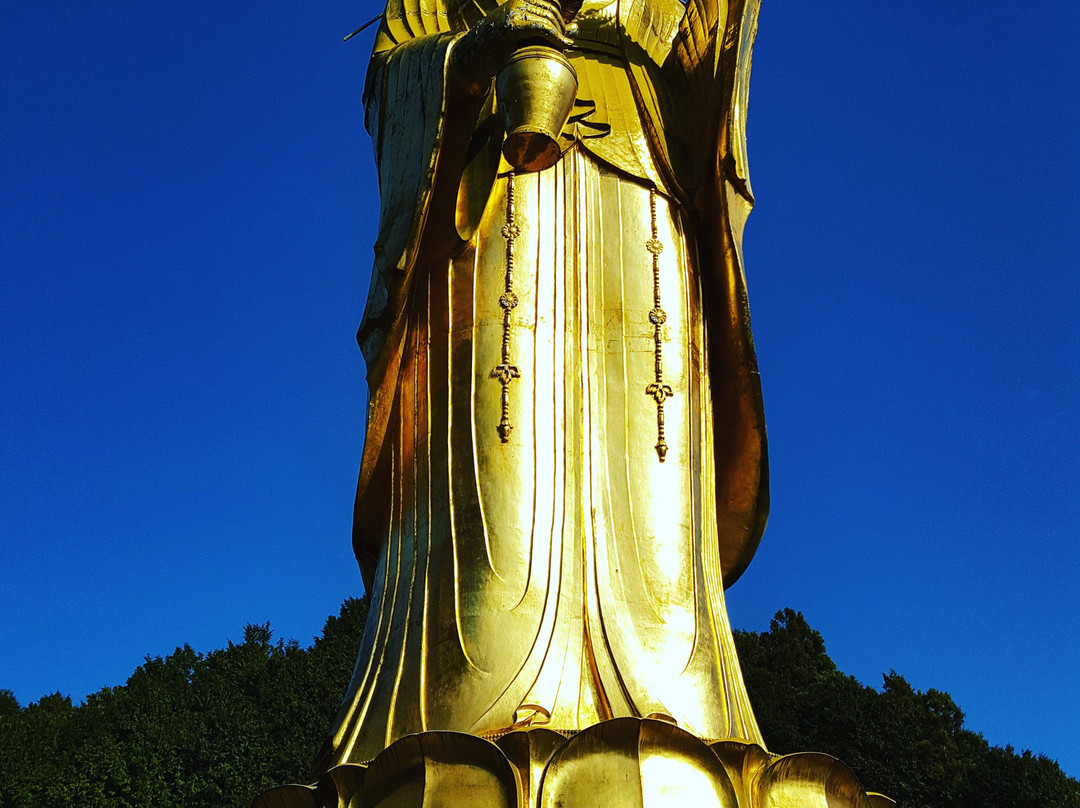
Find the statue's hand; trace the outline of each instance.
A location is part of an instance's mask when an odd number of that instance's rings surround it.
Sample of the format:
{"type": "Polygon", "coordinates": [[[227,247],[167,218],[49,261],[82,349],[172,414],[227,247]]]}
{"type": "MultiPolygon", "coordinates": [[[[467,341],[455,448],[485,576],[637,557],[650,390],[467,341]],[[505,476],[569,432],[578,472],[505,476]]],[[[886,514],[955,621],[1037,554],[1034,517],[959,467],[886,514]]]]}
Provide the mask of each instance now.
{"type": "Polygon", "coordinates": [[[560,50],[570,47],[573,43],[567,32],[567,25],[563,18],[560,4],[554,0],[507,0],[484,18],[472,31],[478,32],[485,27],[490,27],[505,49],[506,57],[523,44],[534,40],[560,50]]]}
{"type": "Polygon", "coordinates": [[[573,44],[568,26],[564,20],[558,3],[553,0],[508,0],[487,15],[464,35],[456,44],[451,55],[451,66],[471,91],[479,94],[487,91],[492,79],[502,65],[516,49],[526,44],[545,44],[562,51],[573,44]]]}

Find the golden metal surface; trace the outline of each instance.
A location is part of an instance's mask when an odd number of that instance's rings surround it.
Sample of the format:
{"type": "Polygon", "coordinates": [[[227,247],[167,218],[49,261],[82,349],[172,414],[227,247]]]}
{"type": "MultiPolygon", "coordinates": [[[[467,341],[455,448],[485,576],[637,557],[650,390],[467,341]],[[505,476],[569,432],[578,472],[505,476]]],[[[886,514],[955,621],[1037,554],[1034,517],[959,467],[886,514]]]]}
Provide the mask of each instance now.
{"type": "Polygon", "coordinates": [[[538,808],[558,808],[575,805],[648,806],[652,808],[737,808],[734,788],[721,763],[707,746],[683,730],[667,722],[614,719],[579,733],[549,763],[544,774],[538,808]]]}
{"type": "Polygon", "coordinates": [[[566,743],[566,737],[553,731],[542,728],[532,728],[527,730],[518,730],[502,736],[496,742],[501,751],[517,769],[520,795],[519,804],[526,806],[531,806],[537,803],[545,770],[556,751],[566,743]]]}
{"type": "Polygon", "coordinates": [[[649,321],[653,324],[654,334],[654,381],[647,386],[645,392],[655,400],[657,409],[657,442],[655,447],[660,463],[665,461],[668,449],[665,439],[664,401],[673,395],[672,388],[663,382],[662,354],[664,325],[667,321],[667,316],[661,305],[660,266],[659,258],[663,250],[663,243],[658,237],[656,221],[656,192],[651,190],[649,198],[651,230],[651,235],[645,246],[652,256],[653,292],[653,307],[649,314],[649,321]]]}
{"type": "Polygon", "coordinates": [[[618,717],[662,716],[699,738],[762,742],[738,668],[722,593],[748,563],[763,530],[767,505],[764,425],[738,244],[750,199],[742,151],[746,82],[757,0],[585,0],[572,17],[549,0],[456,4],[433,0],[390,0],[380,26],[364,93],[370,133],[375,141],[382,203],[374,276],[359,340],[368,363],[371,403],[356,508],[354,544],[371,598],[371,613],[354,676],[321,766],[366,763],[407,735],[448,730],[491,738],[535,726],[570,734],[618,717]],[[503,126],[516,85],[535,80],[530,111],[567,102],[553,87],[555,74],[578,77],[549,167],[507,163],[503,126]]]}
{"type": "Polygon", "coordinates": [[[772,755],[756,744],[730,739],[708,745],[668,721],[622,717],[603,722],[568,738],[544,728],[514,731],[494,743],[465,733],[431,732],[405,737],[382,752],[369,765],[345,764],[329,770],[314,787],[288,786],[262,794],[252,808],[423,808],[473,806],[488,808],[713,808],[887,808],[895,804],[881,795],[865,793],[853,774],[841,762],[822,754],[772,755]]]}
{"type": "Polygon", "coordinates": [[[772,756],[766,751],[743,685],[724,603],[724,590],[746,569],[768,514],[765,432],[742,267],[742,229],[752,204],[745,153],[746,98],[758,0],[586,0],[561,7],[553,0],[389,0],[377,36],[364,94],[368,127],[375,142],[382,206],[369,302],[358,338],[369,367],[370,409],[355,510],[354,547],[372,601],[356,669],[318,768],[318,787],[286,786],[260,796],[257,806],[321,804],[327,808],[649,806],[743,808],[879,806],[840,763],[821,755],[772,756]]]}
{"type": "Polygon", "coordinates": [[[503,114],[506,133],[502,151],[506,159],[517,171],[537,171],[546,169],[558,162],[561,152],[557,139],[568,120],[576,95],[578,85],[576,73],[568,60],[552,47],[533,45],[520,48],[501,69],[496,80],[497,104],[503,114]]]}
{"type": "Polygon", "coordinates": [[[505,260],[506,264],[504,288],[499,300],[503,313],[501,362],[491,370],[490,375],[501,384],[501,405],[500,418],[497,430],[502,442],[508,443],[512,427],[509,417],[509,385],[512,380],[520,377],[520,369],[511,362],[510,344],[512,316],[513,311],[518,305],[518,299],[513,290],[514,242],[521,232],[515,220],[514,185],[514,176],[512,172],[507,175],[507,183],[505,223],[500,232],[506,241],[505,260]]]}

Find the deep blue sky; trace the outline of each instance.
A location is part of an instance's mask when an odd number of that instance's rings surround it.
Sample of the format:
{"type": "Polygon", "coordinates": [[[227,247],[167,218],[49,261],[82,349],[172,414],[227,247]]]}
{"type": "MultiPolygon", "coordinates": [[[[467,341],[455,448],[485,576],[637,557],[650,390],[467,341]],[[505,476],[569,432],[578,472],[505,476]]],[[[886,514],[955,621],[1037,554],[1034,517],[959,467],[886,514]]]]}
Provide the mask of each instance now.
{"type": "MultiPolygon", "coordinates": [[[[307,643],[346,596],[362,591],[349,546],[352,499],[363,437],[364,370],[353,340],[367,286],[378,192],[359,99],[371,32],[342,45],[341,37],[382,9],[373,2],[177,2],[11,0],[0,5],[0,682],[25,704],[57,689],[78,699],[104,686],[121,684],[146,655],[164,655],[185,642],[204,652],[241,638],[244,623],[269,621],[277,633],[307,643]]],[[[1080,5],[1073,0],[912,4],[764,0],[751,92],[749,150],[758,205],[747,227],[746,261],[771,442],[773,515],[758,558],[728,597],[734,625],[759,631],[785,605],[804,611],[840,668],[875,686],[893,668],[918,688],[948,690],[990,742],[1043,752],[1080,777],[1080,294],[1076,274],[1080,249],[1080,5]]]]}

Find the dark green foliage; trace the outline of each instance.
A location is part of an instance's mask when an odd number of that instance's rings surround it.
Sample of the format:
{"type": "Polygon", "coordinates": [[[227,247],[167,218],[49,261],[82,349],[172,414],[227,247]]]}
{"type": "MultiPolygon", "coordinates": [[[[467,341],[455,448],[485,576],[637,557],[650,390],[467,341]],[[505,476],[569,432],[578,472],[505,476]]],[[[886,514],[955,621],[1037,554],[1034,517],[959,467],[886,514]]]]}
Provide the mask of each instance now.
{"type": "MultiPolygon", "coordinates": [[[[128,808],[246,808],[255,794],[269,786],[309,780],[309,767],[324,738],[351,674],[367,610],[367,601],[348,600],[310,648],[273,639],[269,625],[249,625],[242,642],[204,655],[184,646],[165,658],[146,659],[124,686],[103,689],[78,706],[56,693],[21,709],[10,691],[0,691],[0,808],[128,808]]],[[[962,728],[963,714],[946,692],[916,692],[900,675],[888,673],[880,693],[835,669],[820,635],[795,611],[778,612],[768,633],[735,633],[745,678],[765,738],[773,752],[823,751],[844,760],[868,787],[899,799],[903,808],[941,807],[1080,808],[1080,784],[1047,758],[989,746],[981,736],[962,728]]]]}
{"type": "Polygon", "coordinates": [[[893,671],[886,675],[880,692],[839,671],[826,653],[822,635],[810,628],[802,614],[788,609],[776,614],[767,633],[736,632],[736,645],[751,701],[770,752],[818,751],[828,753],[847,763],[868,789],[885,793],[906,808],[939,808],[943,806],[969,806],[973,808],[1080,808],[1080,781],[1066,777],[1056,763],[1045,757],[990,746],[982,736],[963,728],[963,713],[947,693],[935,690],[916,692],[904,678],[893,671]]]}
{"type": "Polygon", "coordinates": [[[184,645],[166,658],[148,658],[122,687],[107,688],[88,697],[80,707],[56,693],[20,710],[10,691],[0,691],[0,808],[128,807],[195,808],[247,807],[256,793],[275,784],[309,781],[309,767],[324,738],[350,677],[367,610],[366,600],[346,600],[338,617],[328,618],[323,633],[309,649],[292,642],[274,641],[268,624],[246,626],[243,642],[203,655],[184,645]]]}

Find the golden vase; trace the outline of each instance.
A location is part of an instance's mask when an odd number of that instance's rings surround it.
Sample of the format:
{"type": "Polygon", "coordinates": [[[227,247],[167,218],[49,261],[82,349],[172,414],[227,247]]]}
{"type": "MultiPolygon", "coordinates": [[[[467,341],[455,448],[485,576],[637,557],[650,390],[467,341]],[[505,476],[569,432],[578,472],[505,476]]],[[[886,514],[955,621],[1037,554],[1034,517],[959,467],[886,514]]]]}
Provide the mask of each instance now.
{"type": "Polygon", "coordinates": [[[528,45],[515,52],[501,69],[496,80],[497,103],[503,117],[506,134],[502,154],[515,170],[526,172],[541,171],[554,165],[562,153],[557,139],[568,119],[576,97],[578,82],[576,73],[567,59],[555,49],[544,45],[528,45]]]}

